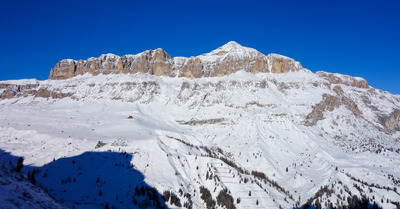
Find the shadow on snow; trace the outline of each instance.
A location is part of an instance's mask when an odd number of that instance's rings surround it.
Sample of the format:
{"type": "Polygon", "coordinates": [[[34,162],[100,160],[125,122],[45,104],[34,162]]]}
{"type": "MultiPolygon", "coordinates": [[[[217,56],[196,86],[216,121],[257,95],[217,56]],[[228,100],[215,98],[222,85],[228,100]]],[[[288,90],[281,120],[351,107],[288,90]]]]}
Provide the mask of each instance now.
{"type": "MultiPolygon", "coordinates": [[[[165,203],[163,198],[157,190],[144,182],[144,175],[140,172],[130,163],[132,159],[132,155],[127,153],[109,152],[86,152],[78,156],[57,159],[41,167],[25,166],[22,170],[30,181],[40,186],[55,199],[73,208],[168,208],[165,203]]],[[[1,150],[3,160],[11,161],[15,166],[19,157],[13,156],[1,150]]]]}

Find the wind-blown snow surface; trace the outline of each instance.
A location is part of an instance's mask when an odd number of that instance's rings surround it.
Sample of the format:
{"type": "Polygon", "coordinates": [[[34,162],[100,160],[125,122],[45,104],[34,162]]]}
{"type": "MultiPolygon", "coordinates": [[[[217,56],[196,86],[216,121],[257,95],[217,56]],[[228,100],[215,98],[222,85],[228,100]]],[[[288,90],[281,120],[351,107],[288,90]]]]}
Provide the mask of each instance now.
{"type": "MultiPolygon", "coordinates": [[[[379,111],[389,114],[394,108],[400,108],[398,96],[377,90],[371,95],[370,90],[340,85],[347,97],[356,101],[362,113],[362,118],[356,116],[343,106],[324,113],[324,119],[317,122],[315,126],[304,126],[305,117],[312,111],[313,106],[321,101],[323,94],[335,95],[325,80],[306,70],[284,74],[251,74],[240,71],[229,76],[197,79],[160,77],[145,74],[121,75],[78,76],[68,80],[56,81],[39,81],[41,87],[73,94],[70,98],[52,99],[28,97],[0,100],[0,149],[25,158],[24,165],[56,170],[48,163],[61,158],[79,156],[88,152],[125,152],[131,155],[130,163],[143,175],[145,183],[156,188],[161,193],[167,189],[180,196],[182,204],[189,199],[179,195],[179,190],[192,195],[193,208],[206,208],[201,197],[199,186],[206,186],[215,200],[221,189],[228,188],[237,208],[287,208],[303,204],[315,195],[322,186],[328,186],[332,194],[322,193],[320,200],[324,206],[340,204],[346,205],[348,196],[365,196],[378,203],[385,208],[396,208],[390,201],[399,201],[400,155],[395,151],[399,149],[399,132],[388,134],[378,130],[379,124],[372,110],[360,102],[360,95],[366,95],[379,111]],[[252,171],[263,172],[268,179],[258,178],[251,174],[252,171]],[[219,178],[206,179],[207,173],[211,173],[219,178]],[[107,145],[94,149],[100,140],[107,145]]],[[[93,203],[109,203],[118,207],[134,208],[128,182],[119,188],[113,188],[114,196],[98,195],[99,187],[86,190],[88,198],[75,196],[79,186],[70,186],[61,183],[67,176],[58,177],[53,176],[51,181],[39,176],[38,180],[54,197],[63,199],[67,205],[86,208],[89,201],[91,207],[104,207],[93,203]]],[[[111,172],[119,162],[113,163],[96,164],[100,170],[88,169],[89,173],[111,172]]],[[[66,165],[71,171],[70,177],[82,182],[76,166],[66,165]]],[[[112,177],[107,177],[104,182],[113,182],[112,177]]],[[[23,82],[39,82],[27,79],[23,82]]],[[[121,175],[125,178],[129,179],[129,175],[121,175]]]]}

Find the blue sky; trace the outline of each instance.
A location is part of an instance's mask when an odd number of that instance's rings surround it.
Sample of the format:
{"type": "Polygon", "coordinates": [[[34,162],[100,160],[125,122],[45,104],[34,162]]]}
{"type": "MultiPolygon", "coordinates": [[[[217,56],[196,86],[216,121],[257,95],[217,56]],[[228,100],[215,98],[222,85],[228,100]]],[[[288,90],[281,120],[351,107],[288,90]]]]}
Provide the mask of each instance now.
{"type": "Polygon", "coordinates": [[[124,0],[118,1],[52,1],[2,1],[0,8],[0,80],[30,78],[47,79],[51,68],[63,58],[85,59],[107,53],[113,53],[118,55],[135,54],[150,49],[162,48],[172,56],[196,56],[210,51],[232,40],[244,46],[254,48],[265,54],[276,53],[291,57],[301,62],[303,66],[315,72],[320,70],[362,77],[366,79],[371,86],[396,94],[400,94],[400,13],[400,1],[395,0],[389,1],[324,1],[300,1],[278,0],[270,1],[133,1],[124,0]]]}

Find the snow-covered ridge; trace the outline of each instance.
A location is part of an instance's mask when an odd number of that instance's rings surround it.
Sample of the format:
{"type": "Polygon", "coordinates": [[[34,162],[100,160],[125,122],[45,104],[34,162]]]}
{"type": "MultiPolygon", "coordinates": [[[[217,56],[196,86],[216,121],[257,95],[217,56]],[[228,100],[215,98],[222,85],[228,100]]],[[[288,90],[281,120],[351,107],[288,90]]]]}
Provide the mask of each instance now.
{"type": "Polygon", "coordinates": [[[21,85],[38,84],[39,84],[39,81],[36,79],[22,79],[18,80],[12,80],[0,81],[0,84],[6,84],[21,85]]]}

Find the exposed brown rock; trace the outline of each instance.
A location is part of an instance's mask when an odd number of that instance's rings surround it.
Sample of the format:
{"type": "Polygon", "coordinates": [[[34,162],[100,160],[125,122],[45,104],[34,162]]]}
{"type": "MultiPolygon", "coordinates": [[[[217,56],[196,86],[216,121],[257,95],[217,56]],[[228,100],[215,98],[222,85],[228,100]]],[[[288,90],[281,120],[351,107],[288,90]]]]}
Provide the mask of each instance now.
{"type": "MultiPolygon", "coordinates": [[[[321,102],[313,106],[313,108],[312,112],[307,115],[305,121],[305,125],[312,126],[316,124],[319,120],[323,120],[324,118],[324,112],[327,111],[332,111],[336,108],[342,105],[343,105],[355,115],[355,116],[360,117],[361,113],[356,103],[352,100],[342,94],[336,96],[325,94],[323,94],[323,98],[321,102]]],[[[335,89],[339,92],[341,91],[337,89],[335,89]]]]}
{"type": "Polygon", "coordinates": [[[51,69],[50,75],[49,79],[58,80],[72,78],[74,75],[75,77],[76,67],[76,61],[69,59],[64,59],[66,60],[62,60],[58,63],[57,63],[53,69],[51,69]]]}
{"type": "Polygon", "coordinates": [[[55,99],[60,99],[70,97],[74,94],[71,93],[67,93],[57,92],[52,91],[54,92],[51,92],[51,97],[55,99]]]}
{"type": "Polygon", "coordinates": [[[1,99],[8,99],[12,98],[17,95],[17,93],[11,89],[6,89],[0,96],[1,99]]]}
{"type": "Polygon", "coordinates": [[[28,96],[32,90],[38,87],[40,85],[36,84],[19,85],[13,84],[0,84],[0,89],[4,89],[3,93],[0,94],[0,98],[3,99],[8,99],[16,97],[28,96]]]}
{"type": "Polygon", "coordinates": [[[294,62],[293,62],[289,59],[277,58],[279,59],[274,59],[273,62],[271,70],[272,73],[287,73],[291,71],[296,71],[296,66],[295,68],[294,62]]]}
{"type": "Polygon", "coordinates": [[[51,94],[49,90],[44,88],[40,88],[39,90],[31,92],[37,97],[40,97],[49,98],[51,94]]]}
{"type": "Polygon", "coordinates": [[[182,68],[181,72],[183,72],[178,76],[182,77],[195,78],[199,78],[204,76],[203,67],[203,66],[200,59],[198,58],[189,58],[182,68]]]}
{"type": "Polygon", "coordinates": [[[219,54],[226,55],[223,59],[211,63],[202,61],[201,57],[192,57],[187,60],[183,66],[181,72],[180,77],[200,78],[201,77],[218,77],[222,76],[229,75],[238,71],[243,71],[255,74],[258,73],[266,73],[270,72],[270,68],[272,73],[285,73],[295,71],[302,69],[301,65],[297,62],[292,59],[277,55],[270,55],[266,56],[258,52],[246,57],[246,56],[243,57],[231,56],[223,51],[224,52],[218,52],[218,56],[219,54]],[[275,67],[270,67],[269,63],[275,62],[275,67]]]}
{"type": "Polygon", "coordinates": [[[272,54],[266,56],[256,50],[250,49],[250,50],[235,43],[230,42],[230,47],[233,47],[232,51],[218,51],[218,49],[208,54],[187,58],[179,58],[179,62],[161,49],[151,50],[135,55],[126,55],[121,57],[111,54],[103,55],[97,58],[92,58],[77,61],[69,59],[63,60],[56,64],[50,73],[49,79],[56,80],[68,79],[78,75],[89,73],[93,75],[116,73],[127,73],[134,74],[140,72],[160,76],[175,76],[192,78],[209,77],[214,77],[228,75],[241,70],[251,73],[269,72],[276,73],[286,73],[302,69],[301,65],[292,59],[280,55],[272,54]],[[235,50],[248,50],[249,54],[246,53],[238,55],[235,50]],[[211,61],[206,58],[211,56],[215,61],[211,61]]]}
{"type": "Polygon", "coordinates": [[[226,120],[223,118],[217,118],[213,119],[197,120],[193,119],[189,121],[176,121],[182,125],[192,125],[190,126],[200,125],[213,124],[220,123],[226,120]]]}
{"type": "Polygon", "coordinates": [[[320,71],[320,72],[315,73],[319,76],[327,80],[332,84],[340,84],[354,87],[363,88],[368,88],[369,86],[366,80],[362,78],[355,78],[350,76],[344,75],[342,75],[338,76],[337,74],[329,73],[320,71]]]}
{"type": "Polygon", "coordinates": [[[72,93],[62,93],[61,90],[54,90],[52,91],[44,87],[39,88],[39,84],[28,84],[24,85],[10,84],[0,84],[0,89],[4,89],[4,90],[0,95],[0,99],[8,99],[22,97],[32,96],[46,98],[54,98],[61,99],[63,98],[72,96],[72,93]]]}
{"type": "Polygon", "coordinates": [[[94,75],[97,75],[101,73],[105,74],[116,73],[130,73],[134,74],[139,72],[153,74],[159,76],[169,76],[169,75],[173,60],[171,56],[161,49],[149,50],[137,55],[126,55],[121,57],[111,54],[102,55],[98,58],[90,58],[86,60],[81,60],[77,61],[68,59],[60,61],[51,71],[50,74],[49,79],[58,80],[71,78],[77,75],[81,75],[87,73],[94,75]]]}
{"type": "Polygon", "coordinates": [[[10,84],[0,83],[0,89],[4,89],[8,87],[7,86],[10,84]]]}
{"type": "Polygon", "coordinates": [[[381,117],[380,120],[382,124],[388,132],[400,131],[400,109],[395,109],[390,115],[381,117]]]}
{"type": "Polygon", "coordinates": [[[335,87],[334,85],[333,91],[339,96],[343,95],[344,93],[343,89],[338,85],[336,85],[335,87]]]}

